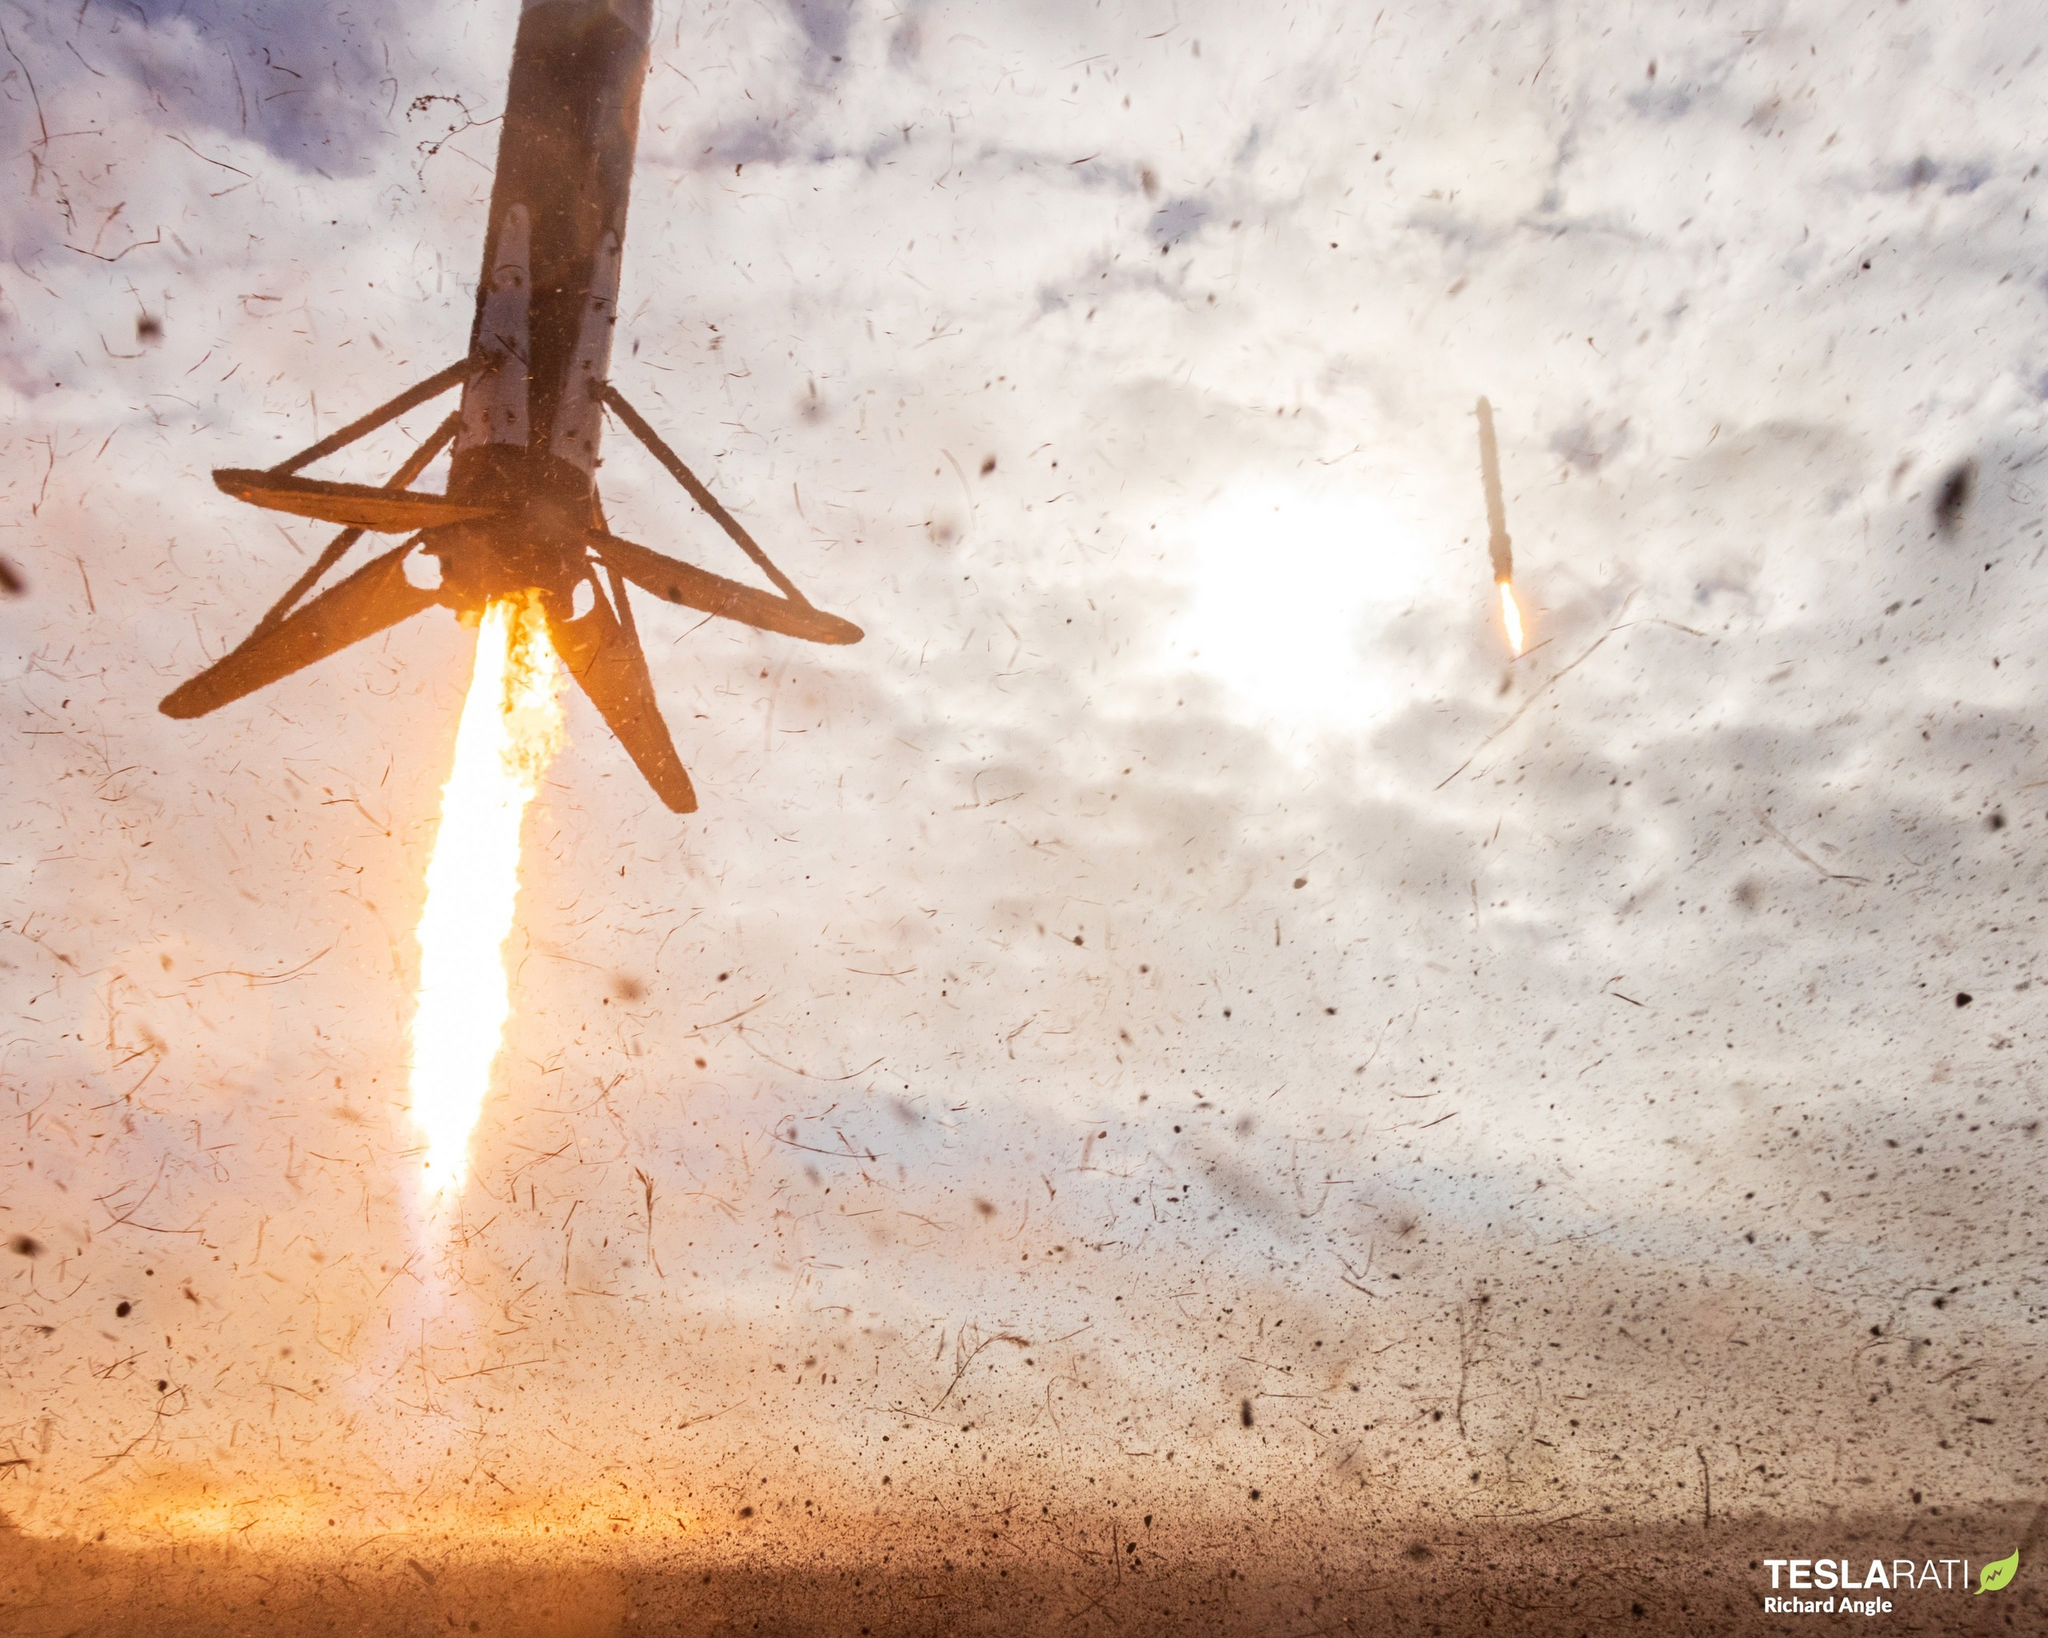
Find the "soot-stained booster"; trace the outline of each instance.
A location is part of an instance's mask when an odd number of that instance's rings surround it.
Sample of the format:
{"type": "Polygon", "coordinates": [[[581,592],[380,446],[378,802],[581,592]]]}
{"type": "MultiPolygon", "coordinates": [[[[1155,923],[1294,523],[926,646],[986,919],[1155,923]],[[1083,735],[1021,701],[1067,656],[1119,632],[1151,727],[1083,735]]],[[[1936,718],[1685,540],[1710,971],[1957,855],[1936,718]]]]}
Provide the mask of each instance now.
{"type": "Polygon", "coordinates": [[[860,641],[859,627],[814,607],[608,380],[642,88],[648,71],[652,0],[525,0],[517,32],[469,351],[460,361],[269,470],[226,469],[213,474],[222,491],[253,504],[344,527],[241,645],[161,702],[170,717],[200,717],[438,603],[471,620],[496,600],[536,597],[556,651],[669,809],[693,811],[696,796],[658,708],[626,592],[628,582],[667,600],[767,630],[826,644],[860,641]],[[778,589],[773,595],[611,535],[597,492],[598,451],[606,413],[618,418],[778,589]],[[457,386],[461,403],[382,487],[304,477],[304,469],[457,386]],[[324,591],[308,596],[366,533],[408,537],[324,591]],[[443,450],[452,450],[445,495],[410,488],[443,450]],[[405,565],[415,553],[438,560],[439,586],[417,585],[405,565]]]}

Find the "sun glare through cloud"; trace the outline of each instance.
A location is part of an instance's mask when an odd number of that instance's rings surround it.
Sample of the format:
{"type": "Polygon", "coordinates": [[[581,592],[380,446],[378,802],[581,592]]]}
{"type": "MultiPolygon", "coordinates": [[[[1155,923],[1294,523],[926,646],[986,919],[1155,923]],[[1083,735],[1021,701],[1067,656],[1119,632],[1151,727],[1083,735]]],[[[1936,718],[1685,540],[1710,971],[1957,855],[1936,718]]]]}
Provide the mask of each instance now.
{"type": "Polygon", "coordinates": [[[1313,490],[1274,481],[1228,490],[1183,525],[1193,594],[1173,636],[1173,658],[1221,681],[1244,713],[1284,729],[1356,729],[1380,717],[1404,695],[1401,676],[1373,659],[1370,640],[1428,587],[1430,569],[1421,529],[1387,500],[1353,488],[1313,490]]]}

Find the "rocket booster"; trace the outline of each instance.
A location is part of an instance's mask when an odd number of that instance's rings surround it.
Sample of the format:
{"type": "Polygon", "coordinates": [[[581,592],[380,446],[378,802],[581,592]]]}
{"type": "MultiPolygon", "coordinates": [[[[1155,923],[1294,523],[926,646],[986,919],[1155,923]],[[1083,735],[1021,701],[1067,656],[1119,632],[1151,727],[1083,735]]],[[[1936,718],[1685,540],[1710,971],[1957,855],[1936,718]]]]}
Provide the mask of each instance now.
{"type": "Polygon", "coordinates": [[[160,709],[177,718],[201,716],[438,603],[469,619],[495,599],[538,596],[555,649],[666,805],[680,813],[695,808],[694,790],[660,715],[626,591],[629,583],[666,600],[813,643],[857,643],[861,628],[812,605],[609,379],[641,97],[650,57],[652,0],[524,0],[518,24],[469,349],[462,359],[273,468],[217,470],[221,490],[256,505],[346,526],[240,645],[165,698],[160,709]],[[606,411],[617,418],[777,589],[771,594],[611,535],[597,491],[598,448],[606,411]],[[301,471],[458,385],[461,403],[383,486],[304,477],[301,471]],[[314,596],[313,589],[366,532],[407,535],[402,544],[314,596]],[[444,449],[451,453],[443,494],[411,488],[444,449]],[[414,551],[439,560],[439,585],[424,585],[404,567],[414,551]]]}
{"type": "Polygon", "coordinates": [[[521,516],[523,529],[488,522],[451,530],[428,547],[441,558],[444,584],[459,601],[479,606],[492,596],[531,585],[563,613],[580,573],[582,531],[599,522],[595,483],[643,84],[649,59],[651,0],[526,0],[518,25],[472,330],[470,358],[483,366],[464,384],[447,491],[450,499],[521,516]]]}
{"type": "Polygon", "coordinates": [[[1512,580],[1511,540],[1506,528],[1498,452],[1491,406],[1487,398],[1482,395],[1477,404],[1483,484],[1489,531],[1489,552],[1493,577],[1498,584],[1512,580]]]}
{"type": "Polygon", "coordinates": [[[593,494],[604,385],[610,362],[641,95],[649,58],[652,0],[526,0],[516,38],[471,338],[471,356],[486,366],[464,385],[449,494],[502,507],[545,496],[581,501],[593,494]]]}

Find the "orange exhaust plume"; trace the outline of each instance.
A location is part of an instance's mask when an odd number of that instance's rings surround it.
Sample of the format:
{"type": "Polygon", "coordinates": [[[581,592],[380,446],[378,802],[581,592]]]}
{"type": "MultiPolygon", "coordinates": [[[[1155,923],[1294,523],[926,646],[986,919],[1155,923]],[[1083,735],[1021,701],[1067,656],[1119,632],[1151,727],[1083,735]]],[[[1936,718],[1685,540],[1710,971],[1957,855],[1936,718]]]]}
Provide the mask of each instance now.
{"type": "Polygon", "coordinates": [[[1512,655],[1518,658],[1523,653],[1525,645],[1525,632],[1522,614],[1514,594],[1511,580],[1501,579],[1498,584],[1503,621],[1512,655]]]}
{"type": "Polygon", "coordinates": [[[426,1143],[425,1196],[449,1201],[459,1192],[467,1172],[469,1140],[485,1097],[510,1006],[504,946],[513,923],[518,884],[522,819],[547,764],[562,741],[563,718],[557,691],[559,672],[537,596],[491,602],[481,616],[473,677],[459,723],[453,771],[444,789],[442,815],[427,873],[427,899],[417,933],[421,954],[419,1000],[412,1031],[411,1114],[426,1143]]]}

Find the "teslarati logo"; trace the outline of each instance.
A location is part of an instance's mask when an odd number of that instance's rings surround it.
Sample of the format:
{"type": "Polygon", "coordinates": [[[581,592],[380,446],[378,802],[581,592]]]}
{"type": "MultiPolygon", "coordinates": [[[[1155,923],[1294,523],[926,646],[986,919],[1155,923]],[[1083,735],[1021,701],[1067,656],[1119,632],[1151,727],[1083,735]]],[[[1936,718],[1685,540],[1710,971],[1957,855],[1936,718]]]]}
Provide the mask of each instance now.
{"type": "Polygon", "coordinates": [[[2019,1555],[2016,1549],[2008,1558],[1982,1565],[1980,1586],[1976,1589],[1978,1594],[1998,1591],[2010,1583],[2017,1571],[2019,1555]]]}
{"type": "Polygon", "coordinates": [[[1997,1592],[2012,1583],[2019,1565],[2017,1549],[2005,1558],[1980,1565],[1975,1588],[1971,1589],[1971,1561],[1963,1558],[1870,1560],[1859,1576],[1846,1558],[1766,1559],[1760,1563],[1769,1570],[1771,1588],[1780,1595],[1763,1598],[1764,1613],[1879,1615],[1893,1611],[1890,1594],[1973,1591],[1977,1595],[1997,1592]],[[1827,1594],[1823,1597],[1799,1596],[1814,1593],[1827,1594]]]}

